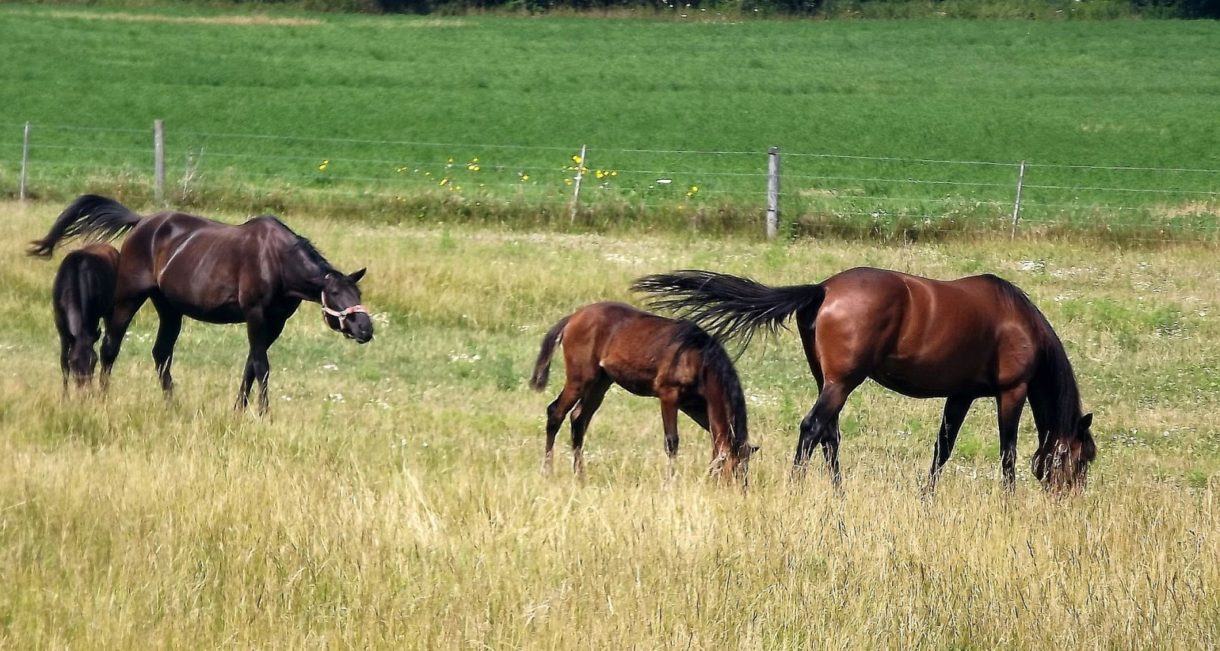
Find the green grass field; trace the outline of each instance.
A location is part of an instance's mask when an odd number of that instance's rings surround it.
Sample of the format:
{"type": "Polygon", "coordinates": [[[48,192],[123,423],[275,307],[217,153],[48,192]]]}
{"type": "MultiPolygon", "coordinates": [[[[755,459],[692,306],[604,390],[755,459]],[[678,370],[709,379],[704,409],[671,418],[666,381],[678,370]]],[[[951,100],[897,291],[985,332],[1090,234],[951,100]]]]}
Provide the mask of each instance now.
{"type": "Polygon", "coordinates": [[[420,18],[293,14],[228,14],[168,9],[139,11],[0,5],[0,27],[6,35],[0,72],[7,96],[0,112],[0,189],[16,192],[23,123],[33,122],[31,192],[60,201],[91,188],[140,202],[150,195],[152,120],[165,119],[171,204],[243,212],[297,210],[370,216],[390,222],[448,219],[568,228],[575,154],[589,145],[578,228],[718,229],[757,232],[766,197],[766,150],[774,144],[783,148],[783,208],[794,232],[931,239],[960,231],[1007,229],[1020,161],[1028,161],[1023,216],[1028,232],[1087,231],[1119,238],[1216,240],[1220,186],[1220,133],[1216,129],[1220,24],[1204,21],[847,21],[613,20],[566,17],[420,18]]]}
{"type": "Polygon", "coordinates": [[[178,395],[168,407],[157,392],[150,354],[155,317],[142,312],[129,334],[108,398],[61,400],[48,299],[54,265],[22,256],[23,242],[43,233],[62,205],[0,203],[0,621],[0,648],[220,647],[541,648],[1210,648],[1220,644],[1220,530],[1217,526],[1220,455],[1220,278],[1211,246],[1179,244],[1153,250],[1000,239],[890,246],[840,241],[761,244],[742,237],[708,240],[689,234],[619,236],[541,232],[458,224],[390,226],[296,214],[284,216],[345,271],[368,265],[365,296],[378,328],[375,341],[359,347],[328,331],[308,304],[272,350],[272,413],[264,418],[229,411],[246,349],[242,329],[187,323],[175,360],[178,395]],[[753,440],[760,445],[748,496],[704,480],[708,442],[684,420],[679,476],[667,484],[657,403],[612,390],[588,434],[588,479],[577,483],[559,463],[555,477],[540,477],[544,396],[524,387],[542,334],[556,319],[588,301],[628,297],[624,288],[640,274],[682,267],[716,268],[773,283],[808,282],[860,263],[940,277],[994,271],[1026,289],[1062,336],[1080,381],[1085,408],[1094,412],[1099,454],[1086,495],[1059,500],[1043,494],[1025,471],[1033,437],[1028,414],[1022,427],[1018,492],[1006,499],[999,489],[994,406],[975,405],[935,499],[919,498],[942,404],[902,398],[868,384],[855,394],[843,414],[845,491],[838,497],[816,472],[798,486],[787,481],[797,423],[816,396],[794,333],[755,343],[737,363],[748,395],[753,440]]]}

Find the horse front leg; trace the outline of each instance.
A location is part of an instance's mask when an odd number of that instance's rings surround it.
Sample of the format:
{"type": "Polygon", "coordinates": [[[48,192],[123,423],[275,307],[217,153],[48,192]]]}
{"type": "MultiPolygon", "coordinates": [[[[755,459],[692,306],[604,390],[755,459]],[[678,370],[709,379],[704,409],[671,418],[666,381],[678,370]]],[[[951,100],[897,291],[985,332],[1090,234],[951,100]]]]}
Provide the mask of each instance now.
{"type": "Polygon", "coordinates": [[[259,383],[259,414],[266,414],[269,408],[269,380],[270,368],[268,350],[281,333],[286,321],[287,317],[275,317],[264,319],[261,313],[256,312],[248,316],[247,327],[250,348],[239,394],[235,408],[242,411],[248,406],[249,393],[256,378],[259,383]]]}
{"type": "Polygon", "coordinates": [[[1027,386],[1022,384],[1001,393],[997,397],[997,406],[1002,474],[1003,485],[1005,492],[1011,494],[1015,489],[1015,464],[1017,452],[1017,443],[1019,423],[1027,392],[1027,386]]]}
{"type": "Polygon", "coordinates": [[[718,411],[715,419],[711,418],[711,411],[705,398],[700,397],[683,402],[679,406],[680,411],[685,414],[702,429],[710,434],[711,446],[711,455],[708,467],[708,476],[714,476],[720,474],[729,458],[729,450],[730,444],[724,417],[718,411]]]}
{"type": "Polygon", "coordinates": [[[259,403],[259,414],[265,414],[269,409],[268,384],[270,368],[266,346],[252,343],[246,362],[241,385],[235,406],[235,410],[240,411],[245,410],[249,403],[249,395],[256,378],[260,384],[259,403]]]}
{"type": "Polygon", "coordinates": [[[949,398],[946,402],[943,413],[929,476],[929,482],[925,492],[928,496],[934,491],[943,467],[950,456],[961,426],[972,403],[973,398],[949,398]]]}
{"type": "Polygon", "coordinates": [[[661,413],[667,459],[667,478],[672,480],[676,472],[675,465],[679,444],[679,437],[677,424],[678,404],[678,396],[662,393],[660,397],[661,413]]]}

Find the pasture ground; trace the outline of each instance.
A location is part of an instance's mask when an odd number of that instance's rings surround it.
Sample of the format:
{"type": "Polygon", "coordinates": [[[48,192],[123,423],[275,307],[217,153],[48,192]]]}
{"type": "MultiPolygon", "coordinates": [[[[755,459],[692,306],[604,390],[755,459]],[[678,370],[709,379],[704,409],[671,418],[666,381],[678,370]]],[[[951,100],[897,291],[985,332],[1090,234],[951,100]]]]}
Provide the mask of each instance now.
{"type": "Polygon", "coordinates": [[[491,223],[569,228],[575,156],[588,144],[581,228],[714,229],[753,233],[766,202],[767,149],[778,145],[783,151],[782,207],[797,232],[887,238],[941,239],[964,231],[1007,232],[1020,162],[1027,161],[1021,214],[1023,232],[1076,231],[1118,241],[1175,239],[1216,241],[1220,226],[1220,132],[1215,127],[1220,26],[1216,21],[935,20],[777,21],[696,18],[668,21],[564,17],[416,17],[220,11],[190,7],[127,9],[0,4],[0,30],[6,37],[0,64],[0,192],[17,193],[25,122],[32,122],[28,191],[53,202],[90,190],[138,203],[151,196],[152,121],[164,119],[168,194],[173,205],[247,213],[309,210],[419,224],[438,212],[491,223]]]}
{"type": "Polygon", "coordinates": [[[1214,248],[1190,245],[1138,250],[1038,241],[984,240],[888,247],[832,240],[772,244],[684,235],[622,237],[536,233],[440,224],[390,227],[292,215],[285,217],[345,271],[367,264],[366,303],[376,315],[377,339],[362,348],[326,330],[312,305],[302,309],[272,351],[272,414],[262,418],[229,410],[246,350],[242,328],[187,324],[176,355],[177,397],[167,406],[157,390],[149,351],[156,321],[150,309],[138,316],[118,364],[110,396],[62,400],[48,299],[54,265],[22,256],[23,242],[44,232],[62,205],[0,205],[0,645],[21,648],[210,647],[581,648],[1000,648],[1065,647],[1210,648],[1220,643],[1220,531],[1217,526],[1220,455],[1220,282],[1214,248]],[[683,267],[716,268],[773,283],[808,282],[861,263],[940,277],[995,271],[1028,291],[1064,339],[1095,423],[1100,455],[1085,496],[1053,500],[1029,479],[1030,417],[1023,422],[1019,488],[1010,499],[1000,494],[993,406],[976,404],[936,497],[919,498],[939,417],[940,402],[904,399],[867,384],[849,401],[843,419],[845,494],[837,497],[817,472],[799,486],[786,481],[797,423],[815,396],[793,333],[756,343],[737,363],[748,393],[755,457],[749,495],[711,485],[702,477],[709,443],[684,421],[679,478],[667,484],[657,404],[614,389],[592,425],[587,446],[588,477],[578,483],[559,461],[555,477],[540,477],[542,410],[552,397],[524,386],[542,333],[558,318],[585,302],[617,297],[640,274],[683,267]]]}

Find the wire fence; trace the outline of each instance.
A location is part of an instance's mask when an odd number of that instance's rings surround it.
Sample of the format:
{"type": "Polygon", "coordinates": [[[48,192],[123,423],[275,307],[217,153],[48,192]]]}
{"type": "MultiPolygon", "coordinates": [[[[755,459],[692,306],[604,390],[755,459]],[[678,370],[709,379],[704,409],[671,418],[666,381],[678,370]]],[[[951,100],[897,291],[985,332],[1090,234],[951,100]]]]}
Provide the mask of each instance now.
{"type": "Polygon", "coordinates": [[[312,137],[165,129],[161,145],[160,176],[153,130],[26,123],[0,125],[10,136],[0,138],[0,191],[22,197],[62,198],[86,191],[133,195],[168,205],[283,209],[302,202],[389,214],[447,210],[463,215],[506,216],[540,210],[552,219],[586,219],[592,215],[645,220],[658,216],[743,229],[761,228],[768,209],[779,215],[782,231],[914,236],[963,231],[1042,233],[1051,231],[1125,233],[1136,239],[1163,240],[1186,239],[1215,241],[1220,235],[1220,170],[1190,165],[1168,167],[909,158],[781,151],[782,164],[769,169],[768,151],[703,151],[604,147],[589,143],[555,146],[312,137]]]}

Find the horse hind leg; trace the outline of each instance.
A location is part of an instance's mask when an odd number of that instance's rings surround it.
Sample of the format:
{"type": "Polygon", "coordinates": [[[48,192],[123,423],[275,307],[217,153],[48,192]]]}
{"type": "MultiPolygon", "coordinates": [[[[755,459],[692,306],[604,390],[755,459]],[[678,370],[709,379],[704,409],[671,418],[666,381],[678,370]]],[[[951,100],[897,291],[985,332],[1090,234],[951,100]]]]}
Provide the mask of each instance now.
{"type": "Polygon", "coordinates": [[[573,456],[573,470],[576,475],[583,476],[584,472],[583,445],[588,426],[593,416],[599,408],[611,384],[609,378],[603,375],[588,386],[582,394],[578,405],[571,415],[571,429],[573,456]]]}
{"type": "Polygon", "coordinates": [[[60,354],[59,358],[60,364],[63,394],[66,396],[69,390],[69,384],[72,372],[71,354],[76,338],[73,333],[79,329],[74,330],[73,326],[79,322],[79,318],[73,319],[69,311],[64,308],[60,298],[56,297],[53,304],[54,312],[54,319],[60,343],[60,354]]]}
{"type": "Polygon", "coordinates": [[[60,364],[62,380],[62,389],[65,396],[67,395],[69,388],[69,381],[71,373],[70,360],[70,352],[74,344],[74,338],[68,333],[61,331],[59,336],[60,342],[60,364]]]}
{"type": "Polygon", "coordinates": [[[107,390],[113,365],[119,355],[125,334],[136,313],[147,298],[142,295],[134,297],[115,301],[113,309],[106,321],[106,332],[101,345],[101,387],[103,391],[107,390]]]}
{"type": "Polygon", "coordinates": [[[160,304],[156,304],[160,322],[155,342],[152,351],[154,361],[164,395],[167,400],[172,399],[173,389],[173,381],[171,370],[175,345],[181,330],[182,320],[181,314],[160,304]]]}
{"type": "Polygon", "coordinates": [[[558,396],[546,407],[546,440],[542,470],[543,474],[551,474],[553,470],[553,448],[557,434],[569,412],[573,409],[579,399],[580,392],[576,387],[570,384],[566,384],[558,396]]]}
{"type": "Polygon", "coordinates": [[[838,458],[840,435],[838,424],[838,416],[847,398],[858,383],[826,382],[809,414],[801,422],[798,442],[794,458],[793,479],[800,479],[804,476],[809,460],[814,450],[820,443],[823,447],[823,453],[833,484],[837,489],[842,484],[838,458]]]}
{"type": "Polygon", "coordinates": [[[94,349],[94,338],[83,334],[74,338],[70,350],[68,363],[78,391],[84,389],[91,381],[98,357],[94,349]]]}

